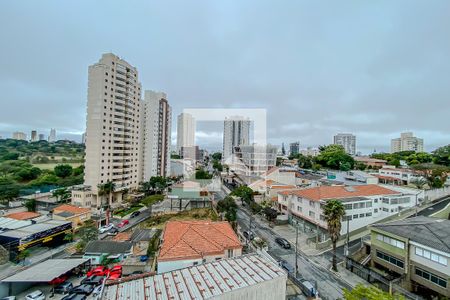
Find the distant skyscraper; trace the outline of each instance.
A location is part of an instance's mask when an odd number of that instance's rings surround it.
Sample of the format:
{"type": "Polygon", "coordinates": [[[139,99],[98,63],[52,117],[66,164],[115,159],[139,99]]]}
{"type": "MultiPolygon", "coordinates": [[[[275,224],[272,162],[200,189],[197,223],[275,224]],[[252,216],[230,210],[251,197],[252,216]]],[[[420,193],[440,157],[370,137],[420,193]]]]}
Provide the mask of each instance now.
{"type": "Polygon", "coordinates": [[[49,137],[48,138],[48,142],[52,143],[56,142],[56,129],[52,128],[50,131],[49,137]]]}
{"type": "Polygon", "coordinates": [[[233,116],[235,117],[226,118],[224,122],[223,147],[223,162],[230,158],[234,152],[235,147],[242,145],[249,145],[250,133],[250,129],[251,123],[249,119],[238,116],[233,116]]]}
{"type": "Polygon", "coordinates": [[[290,150],[289,154],[292,155],[296,155],[298,154],[300,150],[300,146],[299,142],[293,142],[295,143],[290,143],[290,150]]]}
{"type": "Polygon", "coordinates": [[[153,176],[170,176],[170,159],[171,137],[171,108],[168,103],[166,94],[161,92],[149,91],[145,91],[144,98],[143,125],[144,130],[143,137],[143,181],[147,181],[153,176]]]}
{"type": "Polygon", "coordinates": [[[393,153],[403,151],[410,151],[423,152],[424,150],[424,143],[423,139],[415,137],[414,137],[412,132],[404,132],[406,133],[401,133],[401,137],[400,138],[392,139],[391,142],[391,153],[393,153]]]}
{"type": "Polygon", "coordinates": [[[86,140],[86,132],[84,132],[83,134],[82,132],[81,139],[81,143],[84,144],[85,144],[86,140]]]}
{"type": "Polygon", "coordinates": [[[32,130],[31,133],[31,137],[30,141],[32,142],[36,142],[38,139],[37,131],[36,130],[32,130]]]}
{"type": "Polygon", "coordinates": [[[22,132],[13,132],[12,137],[12,139],[19,140],[26,140],[27,138],[26,134],[22,132]]]}
{"type": "MultiPolygon", "coordinates": [[[[142,129],[140,125],[141,111],[141,85],[138,79],[138,72],[136,68],[114,54],[109,53],[103,55],[99,62],[89,66],[86,136],[85,167],[84,183],[92,189],[84,194],[94,196],[93,200],[81,205],[87,206],[89,202],[92,207],[101,207],[110,198],[98,196],[99,191],[98,186],[109,181],[114,182],[116,191],[113,196],[110,205],[114,206],[122,200],[122,190],[137,188],[140,181],[140,148],[141,144],[140,137],[142,129]]],[[[79,198],[86,199],[85,195],[79,194],[79,198]]]]}
{"type": "Polygon", "coordinates": [[[39,134],[39,141],[41,141],[45,140],[45,135],[43,134],[39,134]]]}
{"type": "Polygon", "coordinates": [[[286,155],[286,149],[285,151],[284,141],[282,144],[281,153],[283,156],[286,155]]]}
{"type": "Polygon", "coordinates": [[[356,153],[356,136],[352,134],[342,133],[341,133],[334,136],[334,144],[335,144],[343,146],[346,152],[351,155],[355,155],[356,153]]]}
{"type": "Polygon", "coordinates": [[[196,126],[195,119],[190,114],[186,113],[181,113],[177,118],[177,153],[181,155],[181,147],[193,147],[195,144],[195,136],[196,126]]]}

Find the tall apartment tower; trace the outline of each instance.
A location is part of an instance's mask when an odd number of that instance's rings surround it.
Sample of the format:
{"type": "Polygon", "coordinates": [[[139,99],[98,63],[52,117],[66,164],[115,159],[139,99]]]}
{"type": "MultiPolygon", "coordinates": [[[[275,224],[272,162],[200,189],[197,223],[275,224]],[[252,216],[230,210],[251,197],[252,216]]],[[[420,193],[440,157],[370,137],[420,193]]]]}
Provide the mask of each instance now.
{"type": "Polygon", "coordinates": [[[340,145],[343,146],[346,152],[351,155],[355,155],[356,153],[356,136],[352,134],[346,133],[341,133],[334,136],[334,144],[340,145]]]}
{"type": "Polygon", "coordinates": [[[33,142],[39,141],[38,140],[38,135],[36,130],[32,130],[31,133],[31,137],[30,141],[33,142]]]}
{"type": "Polygon", "coordinates": [[[56,129],[52,128],[51,128],[50,133],[48,138],[48,142],[52,143],[56,142],[56,129]]]}
{"type": "Polygon", "coordinates": [[[145,91],[144,95],[143,118],[143,150],[142,154],[143,164],[142,177],[143,181],[147,181],[153,176],[170,176],[170,159],[171,137],[171,108],[168,103],[166,94],[161,92],[149,91],[145,91]]]}
{"type": "Polygon", "coordinates": [[[243,145],[250,145],[250,130],[251,122],[249,119],[238,116],[225,118],[224,123],[223,146],[223,156],[222,158],[225,163],[232,155],[235,151],[235,147],[243,145]]]}
{"type": "Polygon", "coordinates": [[[43,134],[39,134],[39,141],[44,141],[45,139],[45,135],[43,134]]]}
{"type": "Polygon", "coordinates": [[[19,140],[25,140],[27,139],[27,135],[25,133],[21,132],[13,132],[12,137],[12,139],[19,140]]]}
{"type": "Polygon", "coordinates": [[[191,114],[187,113],[181,113],[177,118],[177,153],[180,154],[183,147],[191,147],[195,146],[195,138],[196,124],[195,120],[191,114]]]}
{"type": "Polygon", "coordinates": [[[295,155],[299,153],[300,149],[300,143],[298,142],[293,142],[295,143],[290,143],[290,149],[289,154],[291,155],[295,155]]]}
{"type": "Polygon", "coordinates": [[[412,132],[404,132],[406,133],[401,133],[401,134],[400,138],[392,139],[391,142],[391,153],[393,153],[403,151],[410,151],[423,152],[424,150],[424,143],[423,139],[415,137],[414,137],[412,132]]]}
{"type": "MultiPolygon", "coordinates": [[[[137,69],[124,60],[113,54],[103,54],[99,62],[89,66],[86,137],[85,172],[84,180],[86,186],[90,187],[88,196],[94,196],[89,202],[91,206],[99,208],[110,200],[108,196],[98,196],[99,192],[98,185],[104,184],[109,181],[114,183],[116,192],[113,196],[110,205],[114,206],[122,201],[122,190],[137,188],[140,181],[140,157],[141,145],[140,138],[141,130],[140,121],[142,108],[141,93],[141,85],[139,81],[137,69]]],[[[87,206],[86,203],[80,202],[81,206],[87,206]]]]}

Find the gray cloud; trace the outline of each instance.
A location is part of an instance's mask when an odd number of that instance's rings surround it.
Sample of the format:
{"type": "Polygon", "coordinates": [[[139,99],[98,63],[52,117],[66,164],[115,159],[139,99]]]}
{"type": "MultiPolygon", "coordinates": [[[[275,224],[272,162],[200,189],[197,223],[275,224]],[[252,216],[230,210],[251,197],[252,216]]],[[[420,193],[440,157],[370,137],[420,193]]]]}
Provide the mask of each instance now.
{"type": "MultiPolygon", "coordinates": [[[[388,150],[389,140],[405,130],[411,130],[425,139],[427,151],[450,142],[449,104],[450,60],[450,2],[444,0],[424,1],[285,1],[281,3],[270,1],[205,1],[132,2],[127,5],[120,1],[99,2],[85,1],[40,1],[36,2],[2,1],[0,8],[0,36],[2,43],[0,62],[0,86],[2,90],[0,112],[0,135],[6,135],[13,131],[37,129],[47,134],[50,126],[71,137],[84,131],[87,87],[87,67],[98,60],[102,52],[114,52],[138,67],[144,88],[166,91],[176,116],[184,108],[267,108],[269,140],[275,144],[299,140],[304,147],[329,143],[336,132],[354,132],[357,136],[359,149],[363,151],[388,150]]],[[[220,124],[212,127],[204,126],[199,143],[218,148],[220,124]]]]}

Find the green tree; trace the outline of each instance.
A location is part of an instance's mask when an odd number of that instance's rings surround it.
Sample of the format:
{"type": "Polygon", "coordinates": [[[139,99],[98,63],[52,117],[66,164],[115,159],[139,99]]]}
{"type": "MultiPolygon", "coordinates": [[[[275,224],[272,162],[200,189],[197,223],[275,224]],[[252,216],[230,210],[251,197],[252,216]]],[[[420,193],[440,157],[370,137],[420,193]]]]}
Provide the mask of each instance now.
{"type": "Polygon", "coordinates": [[[67,164],[61,164],[54,167],[54,171],[55,175],[61,178],[65,178],[71,175],[73,170],[72,166],[67,164]]]}
{"type": "Polygon", "coordinates": [[[332,243],[333,251],[333,255],[332,266],[334,271],[337,271],[336,248],[336,244],[340,236],[341,228],[342,226],[341,221],[345,214],[345,210],[344,206],[341,201],[333,199],[327,201],[323,208],[324,217],[327,223],[327,229],[332,243]]]}
{"type": "Polygon", "coordinates": [[[345,168],[349,167],[349,169],[353,169],[354,165],[354,159],[349,155],[345,152],[344,148],[340,145],[336,145],[332,144],[333,145],[323,146],[319,147],[320,151],[319,155],[315,159],[316,163],[318,163],[323,166],[328,168],[338,170],[342,168],[342,166],[345,168]]]}
{"type": "Polygon", "coordinates": [[[177,154],[172,153],[171,155],[171,159],[181,159],[181,156],[177,154]]]}
{"type": "Polygon", "coordinates": [[[195,173],[195,179],[200,180],[210,179],[214,176],[211,174],[210,174],[202,168],[199,168],[195,173]]]}
{"type": "Polygon", "coordinates": [[[231,195],[233,195],[241,198],[241,201],[245,202],[248,204],[253,201],[253,190],[247,186],[240,186],[232,191],[231,195]]]}
{"type": "Polygon", "coordinates": [[[168,186],[168,182],[167,178],[160,176],[154,176],[150,178],[149,183],[151,187],[155,192],[160,193],[168,186]]]}
{"type": "Polygon", "coordinates": [[[28,181],[33,180],[37,178],[41,175],[42,171],[38,168],[36,167],[32,167],[30,168],[26,168],[22,169],[18,172],[16,174],[17,179],[21,181],[28,181]]]}
{"type": "Polygon", "coordinates": [[[355,161],[355,163],[354,167],[356,170],[360,170],[362,171],[366,170],[367,166],[363,163],[358,161],[355,161]]]}
{"type": "Polygon", "coordinates": [[[214,162],[213,160],[213,168],[218,171],[221,172],[223,171],[223,167],[221,163],[219,161],[215,160],[214,162]]]}
{"type": "Polygon", "coordinates": [[[30,251],[27,249],[20,251],[19,254],[17,256],[17,260],[22,262],[23,264],[24,266],[25,264],[26,258],[30,257],[31,255],[30,251]]]}
{"type": "Polygon", "coordinates": [[[89,241],[98,240],[98,229],[94,221],[92,220],[86,220],[79,228],[77,234],[79,240],[77,244],[77,249],[81,249],[80,253],[86,246],[89,241]]]}
{"type": "Polygon", "coordinates": [[[12,200],[18,197],[19,195],[20,187],[11,177],[7,176],[5,177],[0,177],[0,202],[4,203],[8,201],[12,200]]]}
{"type": "Polygon", "coordinates": [[[314,162],[312,157],[310,156],[306,156],[299,153],[296,158],[298,159],[298,165],[300,168],[307,169],[311,169],[313,165],[314,162]]]}
{"type": "Polygon", "coordinates": [[[31,212],[35,212],[36,210],[36,200],[34,199],[29,199],[25,201],[24,205],[30,213],[31,212]]]}
{"type": "Polygon", "coordinates": [[[229,196],[228,196],[223,199],[217,202],[217,211],[221,213],[225,213],[225,219],[230,222],[232,222],[236,221],[237,217],[237,205],[233,198],[229,196]]]}
{"type": "Polygon", "coordinates": [[[71,192],[66,188],[60,188],[52,191],[52,196],[56,198],[58,202],[67,202],[67,200],[69,200],[71,196],[71,192]]]}
{"type": "Polygon", "coordinates": [[[345,289],[343,290],[344,294],[344,299],[347,300],[401,300],[406,299],[401,295],[396,294],[392,295],[372,285],[368,286],[363,285],[358,283],[353,289],[349,290],[345,289]]]}
{"type": "Polygon", "coordinates": [[[416,173],[424,177],[427,181],[429,187],[434,188],[442,188],[447,180],[448,173],[450,172],[450,168],[445,166],[428,163],[420,164],[412,166],[416,173]]]}
{"type": "Polygon", "coordinates": [[[218,152],[214,153],[211,155],[211,156],[213,160],[221,160],[222,158],[222,153],[218,152]]]}
{"type": "Polygon", "coordinates": [[[116,189],[116,186],[114,182],[108,180],[106,183],[98,185],[98,195],[101,196],[108,195],[108,202],[106,206],[109,212],[109,209],[112,203],[112,196],[116,189]]]}
{"type": "Polygon", "coordinates": [[[441,147],[432,152],[433,157],[433,161],[435,164],[442,165],[449,167],[450,167],[450,143],[449,145],[441,147]]]}
{"type": "Polygon", "coordinates": [[[277,218],[278,214],[276,210],[270,207],[265,207],[264,209],[264,213],[268,221],[271,222],[275,220],[277,218]]]}

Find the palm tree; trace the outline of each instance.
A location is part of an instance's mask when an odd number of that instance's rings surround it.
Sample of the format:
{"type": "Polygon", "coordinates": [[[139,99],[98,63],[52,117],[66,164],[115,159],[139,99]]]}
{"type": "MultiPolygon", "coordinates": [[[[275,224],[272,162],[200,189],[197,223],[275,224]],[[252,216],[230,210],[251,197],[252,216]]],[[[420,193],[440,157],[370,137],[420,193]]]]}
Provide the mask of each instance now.
{"type": "Polygon", "coordinates": [[[342,226],[341,221],[345,213],[345,208],[341,201],[334,199],[327,201],[323,208],[324,217],[327,222],[327,226],[329,235],[332,242],[333,248],[333,255],[332,266],[333,270],[337,272],[336,251],[336,244],[340,236],[341,228],[342,226]]]}
{"type": "Polygon", "coordinates": [[[98,195],[101,196],[108,194],[109,196],[108,202],[106,206],[106,220],[107,226],[109,223],[109,210],[112,203],[112,195],[114,192],[116,188],[115,183],[111,181],[108,180],[105,184],[99,184],[98,187],[98,195]]]}

